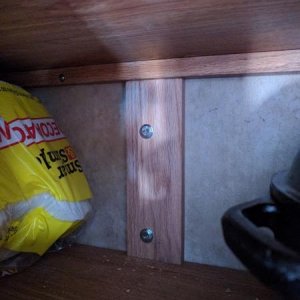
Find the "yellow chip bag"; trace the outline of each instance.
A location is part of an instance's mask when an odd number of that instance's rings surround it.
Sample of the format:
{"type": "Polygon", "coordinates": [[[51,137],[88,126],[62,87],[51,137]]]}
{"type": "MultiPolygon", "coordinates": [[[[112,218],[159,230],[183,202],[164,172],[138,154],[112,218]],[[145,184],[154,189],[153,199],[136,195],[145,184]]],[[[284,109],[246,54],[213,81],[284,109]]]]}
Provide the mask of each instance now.
{"type": "Polygon", "coordinates": [[[55,121],[48,113],[40,101],[22,88],[0,81],[0,263],[16,253],[33,253],[41,255],[58,239],[76,228],[86,217],[90,210],[90,204],[91,192],[76,153],[55,121]]]}

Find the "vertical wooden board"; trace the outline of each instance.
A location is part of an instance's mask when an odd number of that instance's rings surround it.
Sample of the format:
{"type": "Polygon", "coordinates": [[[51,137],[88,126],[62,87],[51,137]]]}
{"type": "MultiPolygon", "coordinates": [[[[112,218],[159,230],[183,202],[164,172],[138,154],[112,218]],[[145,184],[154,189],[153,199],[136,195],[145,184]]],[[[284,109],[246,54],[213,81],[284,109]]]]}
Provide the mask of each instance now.
{"type": "Polygon", "coordinates": [[[128,255],[147,258],[174,263],[181,263],[183,254],[183,119],[183,84],[182,79],[164,79],[160,80],[131,81],[126,83],[126,120],[127,142],[127,243],[128,255]],[[154,230],[154,237],[152,243],[145,243],[140,238],[140,230],[150,227],[154,230]],[[139,131],[143,124],[150,124],[154,130],[152,138],[146,140],[140,136],[139,131]]]}

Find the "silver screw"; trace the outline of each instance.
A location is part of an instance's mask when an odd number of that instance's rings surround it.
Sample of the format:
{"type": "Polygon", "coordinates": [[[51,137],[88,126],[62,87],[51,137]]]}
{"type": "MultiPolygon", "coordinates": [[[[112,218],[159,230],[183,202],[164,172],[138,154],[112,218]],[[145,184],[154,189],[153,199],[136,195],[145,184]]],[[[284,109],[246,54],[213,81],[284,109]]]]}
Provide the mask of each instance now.
{"type": "Polygon", "coordinates": [[[64,74],[60,74],[59,76],[59,80],[62,82],[66,81],[65,80],[65,75],[64,74]]]}
{"type": "Polygon", "coordinates": [[[141,137],[143,137],[145,139],[150,139],[152,136],[154,131],[152,126],[148,124],[144,124],[140,129],[139,134],[140,132],[141,137]]]}
{"type": "Polygon", "coordinates": [[[141,230],[140,235],[141,240],[146,243],[150,243],[153,240],[154,234],[153,230],[150,228],[145,228],[141,230]]]}

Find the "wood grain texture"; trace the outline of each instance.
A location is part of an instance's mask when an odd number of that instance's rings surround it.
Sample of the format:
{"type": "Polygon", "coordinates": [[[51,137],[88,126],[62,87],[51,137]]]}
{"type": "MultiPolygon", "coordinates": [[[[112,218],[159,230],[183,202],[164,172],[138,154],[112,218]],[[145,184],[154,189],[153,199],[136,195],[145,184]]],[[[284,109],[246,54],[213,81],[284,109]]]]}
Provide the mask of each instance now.
{"type": "Polygon", "coordinates": [[[226,0],[203,0],[199,1],[181,0],[164,1],[160,0],[148,1],[81,0],[65,1],[50,0],[38,1],[11,0],[0,3],[0,65],[2,70],[32,70],[133,61],[213,55],[267,51],[300,49],[300,2],[296,0],[226,0]]]}
{"type": "Polygon", "coordinates": [[[181,266],[166,264],[138,258],[128,257],[125,253],[118,251],[78,245],[57,253],[48,254],[32,267],[19,274],[0,279],[1,300],[80,300],[84,299],[93,300],[105,299],[156,300],[200,300],[220,300],[224,299],[237,300],[280,300],[279,295],[265,287],[247,272],[217,267],[185,263],[181,266]]]}
{"type": "Polygon", "coordinates": [[[213,56],[188,58],[159,60],[133,62],[79,67],[24,72],[0,73],[0,79],[26,87],[52,86],[63,85],[82,84],[121,81],[144,79],[175,78],[181,77],[185,78],[198,77],[221,76],[282,73],[300,72],[300,50],[293,50],[289,51],[285,51],[267,52],[213,56]],[[61,82],[59,78],[60,73],[65,75],[65,81],[61,82]]]}
{"type": "Polygon", "coordinates": [[[181,79],[167,79],[165,80],[133,81],[126,83],[126,121],[127,143],[127,247],[128,255],[154,259],[167,262],[181,263],[183,254],[183,129],[183,83],[181,79]],[[154,240],[150,243],[144,243],[140,238],[140,231],[148,226],[154,230],[154,240]],[[154,128],[154,133],[151,139],[143,139],[139,134],[139,129],[144,124],[149,124],[154,128]]]}

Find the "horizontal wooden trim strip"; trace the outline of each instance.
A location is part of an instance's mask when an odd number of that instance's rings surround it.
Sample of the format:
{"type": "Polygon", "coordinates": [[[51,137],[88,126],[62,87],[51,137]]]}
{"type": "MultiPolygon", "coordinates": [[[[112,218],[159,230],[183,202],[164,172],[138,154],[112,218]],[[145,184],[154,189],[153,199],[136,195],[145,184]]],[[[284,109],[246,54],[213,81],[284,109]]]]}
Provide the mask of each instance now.
{"type": "Polygon", "coordinates": [[[220,55],[171,59],[142,61],[119,63],[66,68],[20,72],[4,73],[0,74],[0,79],[26,87],[54,86],[110,82],[147,79],[170,78],[188,78],[199,77],[222,76],[244,75],[255,74],[278,73],[300,72],[300,50],[287,50],[285,51],[264,52],[241,54],[220,55]]]}

